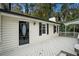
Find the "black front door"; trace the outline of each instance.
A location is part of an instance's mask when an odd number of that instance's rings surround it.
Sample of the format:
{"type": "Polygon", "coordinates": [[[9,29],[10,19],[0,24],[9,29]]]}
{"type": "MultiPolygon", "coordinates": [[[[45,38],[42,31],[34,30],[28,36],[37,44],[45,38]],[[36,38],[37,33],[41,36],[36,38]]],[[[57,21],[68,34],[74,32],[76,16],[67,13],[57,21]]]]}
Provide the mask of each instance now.
{"type": "Polygon", "coordinates": [[[28,44],[29,42],[29,22],[21,21],[19,21],[19,45],[28,44]]]}

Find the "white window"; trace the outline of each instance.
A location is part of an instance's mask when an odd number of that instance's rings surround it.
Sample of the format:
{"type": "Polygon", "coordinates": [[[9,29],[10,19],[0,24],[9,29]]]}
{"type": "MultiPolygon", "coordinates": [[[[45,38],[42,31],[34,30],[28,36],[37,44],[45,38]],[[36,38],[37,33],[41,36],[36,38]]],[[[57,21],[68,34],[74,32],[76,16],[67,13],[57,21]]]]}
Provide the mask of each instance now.
{"type": "Polygon", "coordinates": [[[41,36],[43,34],[49,34],[49,24],[45,24],[39,23],[39,35],[41,36]]]}

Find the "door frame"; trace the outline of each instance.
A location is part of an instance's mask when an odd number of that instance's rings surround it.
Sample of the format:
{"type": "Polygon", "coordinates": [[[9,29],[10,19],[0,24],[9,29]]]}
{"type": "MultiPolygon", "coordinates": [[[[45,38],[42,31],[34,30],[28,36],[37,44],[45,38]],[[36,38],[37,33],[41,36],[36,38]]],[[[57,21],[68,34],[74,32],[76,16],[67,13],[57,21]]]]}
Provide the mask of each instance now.
{"type": "MultiPolygon", "coordinates": [[[[29,31],[28,34],[28,43],[20,44],[20,22],[22,22],[26,23],[26,27],[28,22],[28,28],[29,28],[29,22],[27,21],[19,21],[19,30],[18,28],[19,32],[19,46],[21,46],[29,44],[29,40],[30,42],[29,37],[29,31]]],[[[28,30],[29,30],[29,29],[28,29],[28,30]]]]}

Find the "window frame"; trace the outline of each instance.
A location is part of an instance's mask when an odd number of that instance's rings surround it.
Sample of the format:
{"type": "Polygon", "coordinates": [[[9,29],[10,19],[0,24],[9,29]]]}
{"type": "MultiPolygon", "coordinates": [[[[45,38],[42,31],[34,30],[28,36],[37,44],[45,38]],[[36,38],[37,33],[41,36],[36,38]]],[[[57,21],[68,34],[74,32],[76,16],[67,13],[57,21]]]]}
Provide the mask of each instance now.
{"type": "Polygon", "coordinates": [[[47,34],[48,36],[49,32],[49,25],[50,24],[46,23],[39,22],[39,36],[42,36],[42,34],[47,34]]]}

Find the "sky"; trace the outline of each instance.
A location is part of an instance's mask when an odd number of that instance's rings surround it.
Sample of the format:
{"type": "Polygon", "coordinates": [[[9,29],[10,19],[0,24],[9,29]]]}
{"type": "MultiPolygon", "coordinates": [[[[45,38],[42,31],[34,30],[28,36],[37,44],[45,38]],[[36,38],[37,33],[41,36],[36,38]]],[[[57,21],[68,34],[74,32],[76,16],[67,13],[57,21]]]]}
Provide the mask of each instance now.
{"type": "MultiPolygon", "coordinates": [[[[58,3],[57,5],[56,3],[54,8],[53,6],[53,10],[56,12],[61,12],[61,10],[62,4],[58,3]]],[[[74,9],[79,8],[79,3],[74,3],[69,5],[69,9],[74,9]]]]}
{"type": "Polygon", "coordinates": [[[75,4],[71,4],[69,7],[69,9],[72,9],[79,8],[79,3],[73,3],[75,4]]]}
{"type": "Polygon", "coordinates": [[[53,8],[52,7],[53,11],[57,12],[61,12],[61,10],[62,4],[55,4],[53,8]]]}

